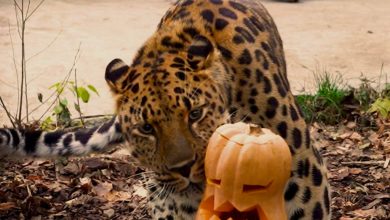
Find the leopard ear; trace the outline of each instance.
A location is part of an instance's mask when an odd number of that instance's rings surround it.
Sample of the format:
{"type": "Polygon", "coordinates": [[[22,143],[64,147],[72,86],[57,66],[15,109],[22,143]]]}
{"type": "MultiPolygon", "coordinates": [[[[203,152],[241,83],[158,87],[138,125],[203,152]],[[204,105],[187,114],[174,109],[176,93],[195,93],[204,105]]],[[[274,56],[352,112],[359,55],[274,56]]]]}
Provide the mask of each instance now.
{"type": "Polygon", "coordinates": [[[210,65],[212,60],[214,49],[214,47],[210,40],[205,37],[201,35],[196,35],[198,36],[195,36],[191,44],[188,48],[187,53],[187,59],[193,69],[198,70],[206,68],[210,65]]]}
{"type": "Polygon", "coordinates": [[[114,59],[108,64],[106,68],[105,77],[106,81],[113,93],[118,94],[123,92],[122,84],[123,86],[123,81],[127,79],[127,77],[129,74],[129,66],[126,64],[120,59],[114,59]]]}

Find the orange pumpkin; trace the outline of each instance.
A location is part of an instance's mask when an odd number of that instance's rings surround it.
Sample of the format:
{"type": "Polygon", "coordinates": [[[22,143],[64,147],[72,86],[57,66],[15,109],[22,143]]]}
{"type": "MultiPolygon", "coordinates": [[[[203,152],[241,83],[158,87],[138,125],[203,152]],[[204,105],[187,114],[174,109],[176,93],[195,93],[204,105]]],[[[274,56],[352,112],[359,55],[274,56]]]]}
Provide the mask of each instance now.
{"type": "Polygon", "coordinates": [[[218,128],[211,138],[206,152],[205,163],[205,170],[207,182],[205,193],[199,207],[196,219],[199,220],[245,220],[243,219],[254,220],[258,219],[265,220],[280,220],[287,219],[283,195],[285,186],[290,176],[292,158],[287,143],[279,136],[266,129],[240,122],[235,124],[227,124],[218,128]]]}

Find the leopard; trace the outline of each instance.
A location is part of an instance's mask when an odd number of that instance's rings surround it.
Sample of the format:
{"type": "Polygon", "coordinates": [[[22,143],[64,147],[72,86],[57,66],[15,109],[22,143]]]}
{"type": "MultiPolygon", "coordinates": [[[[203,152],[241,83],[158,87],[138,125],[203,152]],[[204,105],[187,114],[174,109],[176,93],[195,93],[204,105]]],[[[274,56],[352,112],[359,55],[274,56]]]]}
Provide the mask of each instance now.
{"type": "Polygon", "coordinates": [[[184,219],[194,219],[205,187],[204,157],[206,147],[211,136],[218,127],[228,123],[245,122],[269,129],[287,141],[292,157],[292,168],[290,177],[284,191],[285,211],[290,220],[302,219],[319,220],[331,218],[330,193],[326,165],[310,136],[309,126],[305,121],[304,116],[292,93],[288,78],[283,43],[276,25],[271,16],[259,0],[180,0],[171,7],[162,18],[155,31],[139,49],[129,65],[119,58],[113,60],[106,66],[105,79],[115,101],[116,115],[109,121],[95,127],[73,131],[58,130],[54,131],[29,130],[6,128],[0,129],[0,150],[1,154],[37,157],[83,155],[93,152],[100,152],[113,143],[124,143],[134,159],[141,166],[155,174],[147,178],[149,199],[148,210],[153,219],[163,220],[184,219]]]}

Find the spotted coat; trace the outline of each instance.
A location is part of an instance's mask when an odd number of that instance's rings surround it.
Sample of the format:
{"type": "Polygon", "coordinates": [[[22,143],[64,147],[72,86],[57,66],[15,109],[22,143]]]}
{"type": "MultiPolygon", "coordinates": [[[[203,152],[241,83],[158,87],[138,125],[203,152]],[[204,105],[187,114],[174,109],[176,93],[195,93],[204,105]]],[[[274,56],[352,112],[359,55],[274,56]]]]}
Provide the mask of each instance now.
{"type": "Polygon", "coordinates": [[[129,67],[120,59],[113,60],[107,67],[105,76],[116,101],[117,116],[110,122],[94,129],[69,133],[60,131],[52,133],[34,133],[9,129],[0,129],[0,145],[3,151],[40,156],[78,154],[101,150],[110,143],[124,139],[133,156],[141,165],[154,172],[145,184],[150,193],[149,199],[150,212],[154,219],[192,219],[199,204],[204,186],[204,172],[203,165],[205,149],[208,140],[217,127],[226,123],[242,121],[269,128],[280,135],[288,142],[293,159],[291,177],[285,189],[286,212],[291,220],[300,219],[330,219],[329,188],[325,166],[317,149],[312,145],[308,128],[290,90],[287,74],[282,42],[274,22],[259,0],[181,0],[169,9],[161,21],[156,31],[141,47],[129,67]]]}

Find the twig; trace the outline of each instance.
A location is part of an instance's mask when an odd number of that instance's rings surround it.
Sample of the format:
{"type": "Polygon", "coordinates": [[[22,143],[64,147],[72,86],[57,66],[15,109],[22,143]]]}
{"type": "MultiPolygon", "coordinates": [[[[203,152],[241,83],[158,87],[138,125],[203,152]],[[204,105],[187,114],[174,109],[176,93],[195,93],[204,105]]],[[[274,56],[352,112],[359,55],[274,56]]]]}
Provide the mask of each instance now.
{"type": "Polygon", "coordinates": [[[81,113],[81,108],[79,99],[80,99],[77,89],[78,89],[77,80],[77,69],[74,70],[75,83],[75,87],[74,85],[76,95],[76,99],[78,107],[79,108],[75,110],[79,113],[80,120],[83,127],[84,129],[85,127],[85,125],[84,120],[81,113]]]}
{"type": "Polygon", "coordinates": [[[21,9],[17,2],[15,1],[17,0],[14,0],[14,4],[21,12],[21,9]]]}
{"type": "Polygon", "coordinates": [[[22,12],[22,10],[15,0],[14,1],[14,7],[15,13],[15,17],[17,24],[18,29],[17,27],[17,29],[20,40],[22,37],[21,38],[20,27],[19,29],[20,25],[19,18],[18,13],[19,15],[18,8],[20,12],[21,10],[22,12]]]}
{"type": "MultiPolygon", "coordinates": [[[[63,80],[61,85],[64,86],[68,81],[70,76],[76,65],[77,61],[78,60],[80,51],[81,43],[80,43],[77,51],[75,55],[73,63],[70,70],[69,71],[64,80],[63,80]]],[[[58,92],[55,99],[50,105],[44,112],[38,120],[39,121],[43,118],[56,102],[61,94],[58,94],[58,92]]]]}
{"type": "Polygon", "coordinates": [[[13,86],[15,85],[10,85],[12,84],[4,81],[5,80],[0,79],[0,84],[4,84],[4,85],[16,90],[17,90],[17,87],[13,86]]]}
{"type": "Polygon", "coordinates": [[[44,0],[42,0],[36,5],[34,9],[30,12],[31,0],[27,0],[26,6],[25,4],[25,0],[21,0],[21,4],[18,3],[17,0],[13,0],[18,33],[21,40],[21,72],[20,81],[19,78],[18,71],[16,67],[16,63],[12,38],[10,32],[10,23],[9,26],[9,32],[11,40],[13,52],[13,56],[16,74],[17,74],[18,94],[18,101],[16,115],[16,122],[20,125],[25,118],[29,123],[29,109],[28,90],[27,75],[27,71],[26,62],[27,64],[26,56],[25,37],[26,25],[29,18],[37,11],[39,7],[43,4],[44,0]],[[25,117],[22,119],[22,111],[25,110],[25,117]]]}
{"type": "Polygon", "coordinates": [[[341,162],[342,165],[380,165],[384,164],[385,161],[350,161],[346,162],[341,162]]]}
{"type": "MultiPolygon", "coordinates": [[[[47,113],[58,99],[60,94],[59,94],[55,91],[53,92],[52,92],[48,98],[47,98],[40,104],[29,112],[29,114],[31,114],[37,110],[49,101],[52,97],[56,96],[55,100],[51,103],[49,107],[45,112],[43,115],[41,115],[40,119],[47,113]]],[[[78,55],[80,51],[81,43],[80,43],[77,51],[74,58],[73,64],[71,68],[64,78],[61,83],[61,86],[63,86],[69,81],[70,75],[73,70],[76,63],[77,63],[78,55]]]]}
{"type": "MultiPolygon", "coordinates": [[[[16,81],[17,89],[17,100],[19,100],[20,96],[19,90],[20,92],[19,83],[19,77],[16,61],[15,54],[14,45],[12,37],[11,32],[10,22],[8,20],[9,34],[10,39],[11,43],[12,51],[12,55],[15,71],[16,77],[17,83],[16,81]]],[[[19,104],[18,102],[17,106],[18,104],[17,109],[19,109],[19,104]]],[[[16,118],[17,113],[17,111],[15,116],[16,118]]]]}
{"type": "Polygon", "coordinates": [[[37,6],[34,8],[30,14],[26,13],[27,15],[26,20],[25,18],[26,22],[35,12],[42,4],[45,0],[41,0],[41,2],[39,2],[37,6]]]}
{"type": "MultiPolygon", "coordinates": [[[[28,15],[30,7],[31,1],[32,0],[28,0],[28,4],[26,12],[26,15],[28,15]]],[[[22,1],[23,1],[24,0],[22,0],[22,1]]]]}
{"type": "Polygon", "coordinates": [[[6,106],[3,101],[2,97],[0,97],[0,100],[1,106],[5,111],[7,115],[7,116],[11,123],[13,127],[13,128],[17,128],[16,127],[13,121],[14,121],[12,117],[13,117],[9,111],[8,110],[6,106]]]}
{"type": "MultiPolygon", "coordinates": [[[[105,117],[112,117],[115,115],[111,114],[101,114],[99,115],[93,115],[83,116],[84,119],[98,118],[105,117]]],[[[80,118],[74,118],[71,120],[80,120],[80,118]]]]}
{"type": "Polygon", "coordinates": [[[52,45],[58,38],[62,32],[63,30],[61,29],[52,41],[47,45],[46,46],[46,47],[36,53],[28,58],[27,58],[26,62],[27,62],[33,58],[39,55],[49,48],[49,47],[53,46],[52,45]]]}

